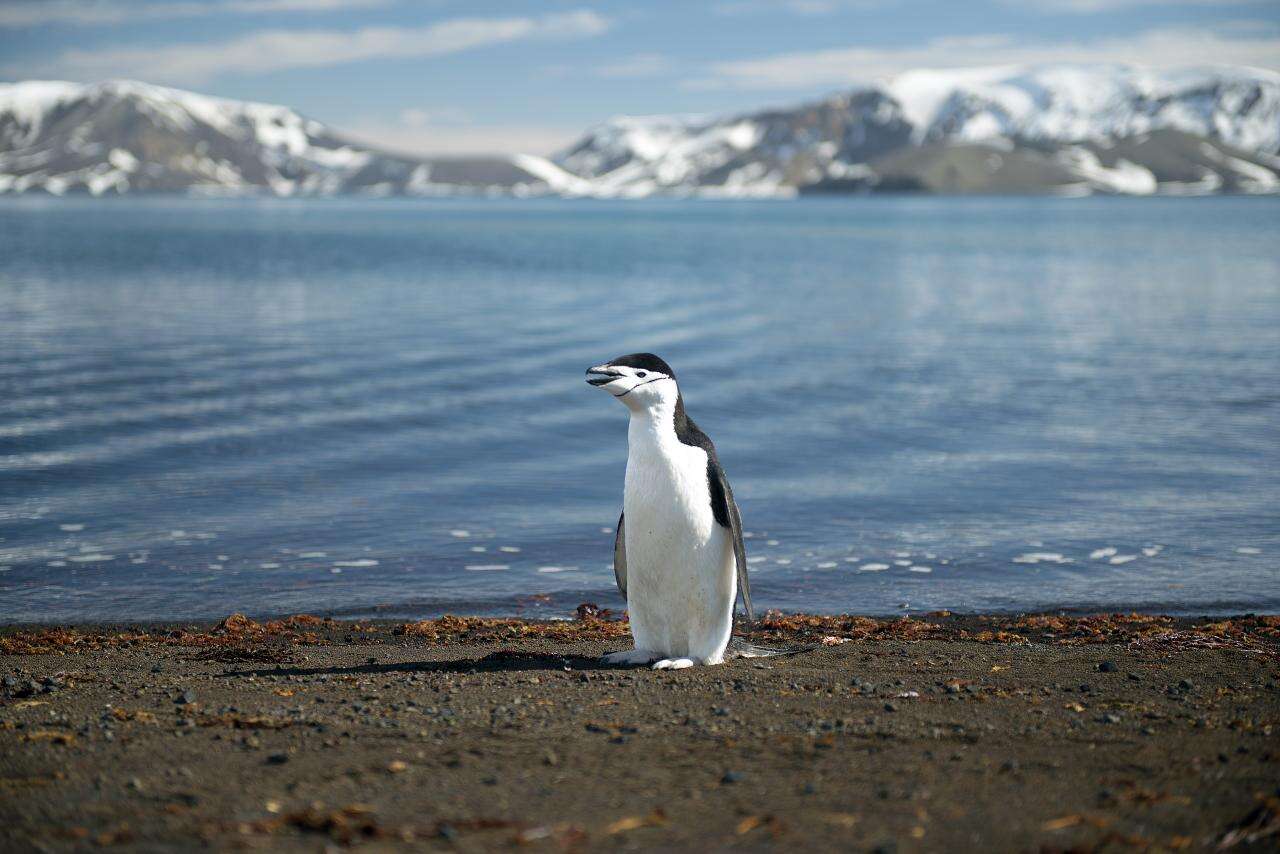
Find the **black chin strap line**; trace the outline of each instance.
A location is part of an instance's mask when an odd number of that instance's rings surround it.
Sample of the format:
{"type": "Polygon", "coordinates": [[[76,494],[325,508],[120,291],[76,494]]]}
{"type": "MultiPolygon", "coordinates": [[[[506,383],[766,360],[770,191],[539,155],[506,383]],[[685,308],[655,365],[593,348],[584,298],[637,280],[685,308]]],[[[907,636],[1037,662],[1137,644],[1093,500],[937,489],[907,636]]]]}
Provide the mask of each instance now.
{"type": "Polygon", "coordinates": [[[615,398],[620,398],[624,397],[632,391],[641,386],[654,382],[671,378],[666,376],[662,376],[637,384],[623,393],[618,395],[614,395],[615,398]]]}

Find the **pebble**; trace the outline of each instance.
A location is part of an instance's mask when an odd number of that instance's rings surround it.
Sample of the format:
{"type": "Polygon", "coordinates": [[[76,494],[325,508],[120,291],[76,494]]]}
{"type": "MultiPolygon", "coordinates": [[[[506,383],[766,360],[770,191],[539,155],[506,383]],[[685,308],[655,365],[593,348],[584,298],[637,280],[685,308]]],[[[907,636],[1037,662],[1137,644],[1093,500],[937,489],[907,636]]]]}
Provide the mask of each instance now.
{"type": "Polygon", "coordinates": [[[1109,673],[1118,671],[1118,667],[1115,662],[1107,660],[1102,662],[1096,667],[1099,672],[1109,673]]]}
{"type": "Polygon", "coordinates": [[[178,705],[187,705],[196,703],[197,698],[195,692],[189,689],[183,692],[174,702],[178,705]]]}
{"type": "Polygon", "coordinates": [[[288,754],[283,752],[276,753],[273,753],[267,756],[266,761],[267,764],[278,765],[287,763],[289,760],[288,754]]]}
{"type": "Polygon", "coordinates": [[[739,782],[744,778],[742,773],[730,770],[725,772],[720,781],[723,785],[734,784],[739,782]]]}

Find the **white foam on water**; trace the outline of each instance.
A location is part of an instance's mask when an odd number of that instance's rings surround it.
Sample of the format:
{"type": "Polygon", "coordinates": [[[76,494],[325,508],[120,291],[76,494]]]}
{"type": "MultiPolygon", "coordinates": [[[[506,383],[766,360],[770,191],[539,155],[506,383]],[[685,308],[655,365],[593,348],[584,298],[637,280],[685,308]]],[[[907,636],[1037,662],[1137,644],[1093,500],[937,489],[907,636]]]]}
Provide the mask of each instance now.
{"type": "Polygon", "coordinates": [[[259,563],[259,569],[273,569],[280,568],[281,564],[272,562],[259,563]]]}
{"type": "Polygon", "coordinates": [[[1163,546],[1159,545],[1154,545],[1142,548],[1143,555],[1147,557],[1154,557],[1161,553],[1163,546]]]}
{"type": "Polygon", "coordinates": [[[1242,546],[1235,549],[1238,554],[1247,555],[1256,555],[1261,554],[1261,548],[1242,546]]]}
{"type": "Polygon", "coordinates": [[[342,574],[342,569],[338,568],[331,568],[330,570],[331,574],[342,574]]]}
{"type": "Polygon", "coordinates": [[[832,561],[825,561],[817,564],[817,568],[822,569],[828,569],[837,567],[839,563],[832,561]]]}
{"type": "Polygon", "coordinates": [[[606,534],[612,534],[616,533],[614,529],[605,527],[601,527],[599,532],[606,534]]]}
{"type": "Polygon", "coordinates": [[[350,567],[354,568],[371,567],[379,565],[379,561],[371,559],[359,559],[355,560],[337,561],[333,562],[333,567],[350,567]]]}
{"type": "Polygon", "coordinates": [[[0,566],[0,572],[7,572],[11,571],[12,567],[8,565],[2,565],[4,566],[0,566]]]}
{"type": "Polygon", "coordinates": [[[907,558],[911,557],[911,552],[907,551],[895,551],[892,556],[899,558],[907,558]]]}
{"type": "Polygon", "coordinates": [[[78,532],[84,530],[85,525],[81,523],[73,523],[69,524],[60,524],[59,529],[65,532],[78,532]]]}
{"type": "Polygon", "coordinates": [[[172,530],[169,535],[172,538],[183,538],[187,536],[187,532],[183,530],[172,530]]]}
{"type": "Polygon", "coordinates": [[[774,560],[777,565],[789,565],[793,562],[791,559],[782,558],[774,560]]]}
{"type": "Polygon", "coordinates": [[[895,566],[904,567],[908,567],[912,565],[912,560],[900,559],[898,560],[894,560],[893,563],[895,566]]]}
{"type": "Polygon", "coordinates": [[[511,567],[506,564],[475,564],[471,565],[466,565],[465,568],[468,571],[498,571],[507,570],[511,567]]]}
{"type": "Polygon", "coordinates": [[[521,548],[513,546],[499,546],[499,551],[506,553],[521,553],[521,548]]]}
{"type": "Polygon", "coordinates": [[[763,556],[754,556],[747,558],[747,563],[751,564],[763,562],[767,560],[767,558],[763,556]]]}
{"type": "Polygon", "coordinates": [[[578,571],[579,567],[573,566],[564,567],[558,566],[542,566],[537,569],[537,573],[550,574],[578,571]]]}
{"type": "Polygon", "coordinates": [[[1033,552],[1019,555],[1013,558],[1012,562],[1018,564],[1037,564],[1042,562],[1060,564],[1067,564],[1075,562],[1059,553],[1041,552],[1033,552]]]}
{"type": "Polygon", "coordinates": [[[766,541],[766,545],[771,546],[776,546],[780,544],[780,541],[776,539],[770,539],[766,541]]]}
{"type": "Polygon", "coordinates": [[[91,553],[74,556],[69,558],[70,561],[78,563],[104,562],[114,560],[116,556],[95,552],[91,553]]]}
{"type": "Polygon", "coordinates": [[[208,564],[208,568],[212,570],[220,570],[225,567],[221,564],[208,564]]]}
{"type": "Polygon", "coordinates": [[[487,548],[483,546],[470,546],[470,551],[474,553],[483,553],[487,551],[487,548]]]}
{"type": "Polygon", "coordinates": [[[1122,565],[1138,559],[1138,555],[1134,554],[1125,554],[1123,555],[1117,555],[1110,558],[1110,564],[1115,565],[1122,565]]]}
{"type": "Polygon", "coordinates": [[[919,565],[914,565],[909,568],[909,572],[924,573],[932,573],[933,571],[932,567],[919,565]]]}
{"type": "Polygon", "coordinates": [[[229,560],[229,556],[220,554],[216,556],[219,561],[225,562],[229,560]]]}
{"type": "Polygon", "coordinates": [[[147,559],[143,558],[135,558],[130,560],[131,564],[139,565],[147,563],[147,559]]]}
{"type": "Polygon", "coordinates": [[[313,551],[311,552],[302,552],[298,554],[298,558],[309,559],[327,558],[327,553],[320,551],[313,551]]]}
{"type": "Polygon", "coordinates": [[[1093,550],[1089,556],[1092,560],[1097,560],[1111,557],[1117,554],[1118,549],[1114,547],[1107,547],[1093,550]]]}
{"type": "Polygon", "coordinates": [[[888,570],[891,567],[887,564],[881,563],[866,563],[859,567],[860,571],[873,572],[888,570]]]}
{"type": "Polygon", "coordinates": [[[858,563],[862,558],[855,556],[844,557],[844,561],[848,563],[858,563]]]}
{"type": "Polygon", "coordinates": [[[453,529],[449,531],[450,536],[457,538],[467,538],[471,536],[470,530],[460,529],[453,529]]]}
{"type": "Polygon", "coordinates": [[[47,566],[52,567],[65,567],[67,564],[67,562],[63,560],[55,560],[47,563],[47,566]]]}

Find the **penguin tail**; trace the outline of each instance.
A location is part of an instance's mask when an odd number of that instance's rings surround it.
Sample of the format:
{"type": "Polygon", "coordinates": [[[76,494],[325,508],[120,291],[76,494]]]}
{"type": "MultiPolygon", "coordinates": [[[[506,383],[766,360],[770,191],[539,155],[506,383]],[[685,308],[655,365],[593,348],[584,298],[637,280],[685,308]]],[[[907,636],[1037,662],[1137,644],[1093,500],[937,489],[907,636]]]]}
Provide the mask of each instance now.
{"type": "Polygon", "coordinates": [[[733,637],[730,642],[729,649],[730,656],[734,658],[759,658],[798,654],[816,649],[816,645],[799,646],[782,648],[766,647],[754,644],[737,637],[733,637]]]}

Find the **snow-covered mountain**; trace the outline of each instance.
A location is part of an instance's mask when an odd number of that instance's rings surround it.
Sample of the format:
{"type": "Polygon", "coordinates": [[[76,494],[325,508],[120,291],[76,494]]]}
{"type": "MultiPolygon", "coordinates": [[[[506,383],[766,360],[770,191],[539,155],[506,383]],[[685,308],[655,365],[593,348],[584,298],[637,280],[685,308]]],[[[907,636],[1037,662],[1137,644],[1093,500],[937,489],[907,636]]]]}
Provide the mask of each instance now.
{"type": "Polygon", "coordinates": [[[129,81],[112,81],[90,85],[60,82],[32,81],[0,86],[0,192],[42,191],[59,195],[64,193],[185,192],[216,194],[263,192],[280,196],[349,193],[427,195],[547,192],[544,183],[504,158],[423,160],[385,153],[345,140],[324,126],[285,107],[228,100],[129,81]]]}
{"type": "Polygon", "coordinates": [[[560,190],[618,197],[680,192],[710,195],[786,195],[801,192],[889,190],[948,192],[1180,193],[1280,192],[1280,74],[1252,68],[1220,68],[1153,71],[1130,66],[1052,66],[910,71],[885,82],[809,104],[721,118],[689,117],[618,118],[599,126],[553,160],[568,178],[543,173],[560,190]]]}
{"type": "Polygon", "coordinates": [[[285,107],[227,100],[133,82],[115,81],[91,85],[34,81],[0,86],[0,192],[146,192],[425,195],[478,194],[637,197],[659,194],[760,197],[847,192],[1206,194],[1280,192],[1280,74],[1259,69],[1226,67],[1156,71],[1129,66],[1055,66],[914,71],[813,103],[723,117],[671,116],[617,118],[597,127],[552,159],[527,155],[430,160],[391,154],[352,142],[285,107]]]}

